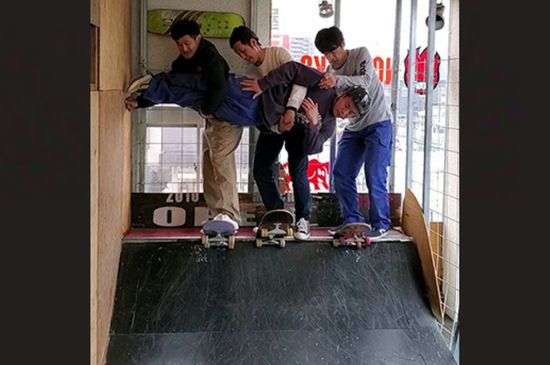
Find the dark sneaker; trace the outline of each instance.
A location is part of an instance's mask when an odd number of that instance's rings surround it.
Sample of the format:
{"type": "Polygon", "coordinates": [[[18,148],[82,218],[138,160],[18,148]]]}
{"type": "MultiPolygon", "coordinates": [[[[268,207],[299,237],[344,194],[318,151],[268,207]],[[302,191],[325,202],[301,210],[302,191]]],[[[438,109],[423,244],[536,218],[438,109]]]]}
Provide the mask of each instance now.
{"type": "Polygon", "coordinates": [[[301,218],[296,224],[296,231],[294,235],[294,237],[298,240],[307,240],[310,236],[310,223],[305,218],[301,218]]]}
{"type": "Polygon", "coordinates": [[[371,231],[367,232],[365,236],[369,238],[373,241],[375,241],[387,235],[388,234],[388,230],[387,229],[379,228],[373,228],[371,231]]]}

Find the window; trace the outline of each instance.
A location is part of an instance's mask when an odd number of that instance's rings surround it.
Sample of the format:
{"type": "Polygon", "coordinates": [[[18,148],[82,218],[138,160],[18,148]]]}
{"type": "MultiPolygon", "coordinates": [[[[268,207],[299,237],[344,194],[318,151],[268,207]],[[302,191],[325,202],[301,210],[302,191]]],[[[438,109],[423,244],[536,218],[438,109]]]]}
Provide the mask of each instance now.
{"type": "MultiPolygon", "coordinates": [[[[134,191],[150,193],[187,192],[203,192],[202,169],[202,134],[204,127],[204,120],[193,110],[169,104],[160,104],[140,111],[139,122],[134,132],[138,134],[133,150],[137,157],[134,163],[134,191]]],[[[236,150],[235,154],[237,169],[238,192],[248,192],[249,184],[249,128],[244,128],[240,146],[236,150]]]]}

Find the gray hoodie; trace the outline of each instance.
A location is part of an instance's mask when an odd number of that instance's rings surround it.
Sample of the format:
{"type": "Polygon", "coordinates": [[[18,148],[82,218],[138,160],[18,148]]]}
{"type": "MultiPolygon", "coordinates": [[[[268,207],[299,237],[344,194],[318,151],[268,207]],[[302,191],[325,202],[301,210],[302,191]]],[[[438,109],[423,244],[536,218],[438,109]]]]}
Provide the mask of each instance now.
{"type": "Polygon", "coordinates": [[[349,119],[349,123],[345,128],[351,131],[358,131],[363,129],[370,125],[380,122],[392,119],[390,108],[385,99],[383,87],[377,72],[374,68],[372,58],[368,50],[364,47],[348,50],[348,56],[344,64],[338,69],[334,69],[329,65],[326,71],[335,74],[338,88],[346,88],[353,85],[358,85],[365,88],[371,99],[371,104],[367,112],[353,119],[349,119]]]}

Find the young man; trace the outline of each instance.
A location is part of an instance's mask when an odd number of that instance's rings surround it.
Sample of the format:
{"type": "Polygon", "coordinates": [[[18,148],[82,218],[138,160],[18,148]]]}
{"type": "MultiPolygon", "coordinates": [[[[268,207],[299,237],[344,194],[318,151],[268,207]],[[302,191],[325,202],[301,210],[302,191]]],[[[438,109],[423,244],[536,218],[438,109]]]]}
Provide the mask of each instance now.
{"type": "MultiPolygon", "coordinates": [[[[366,110],[368,103],[366,92],[362,87],[352,87],[339,94],[335,89],[320,89],[317,85],[324,75],[318,71],[299,63],[291,61],[273,70],[263,78],[258,80],[229,75],[229,91],[219,108],[213,112],[217,117],[239,126],[255,125],[261,130],[268,131],[282,122],[293,84],[308,87],[306,97],[297,113],[303,116],[304,121],[293,126],[289,132],[278,134],[280,145],[286,140],[286,149],[298,157],[322,152],[324,142],[334,133],[336,117],[341,118],[353,117],[366,110]]],[[[162,73],[154,76],[145,92],[138,97],[152,103],[175,103],[183,107],[190,107],[196,109],[201,105],[204,96],[205,84],[203,79],[191,74],[180,74],[162,73]]],[[[273,174],[273,167],[281,147],[277,149],[268,149],[267,152],[274,152],[264,165],[255,164],[255,177],[262,182],[260,186],[262,198],[268,209],[282,201],[273,174]]],[[[291,174],[295,171],[290,167],[291,174]]]]}
{"type": "MultiPolygon", "coordinates": [[[[229,86],[229,67],[226,61],[219,53],[213,44],[201,36],[199,24],[190,20],[180,20],[173,25],[170,32],[180,54],[173,62],[171,66],[171,74],[193,73],[201,75],[200,80],[204,86],[199,104],[195,109],[207,120],[203,136],[203,181],[205,201],[210,211],[215,214],[214,218],[231,222],[237,231],[240,220],[239,204],[236,177],[235,152],[241,139],[243,130],[242,126],[228,123],[215,117],[213,113],[221,106],[227,94],[229,86]]],[[[137,107],[147,107],[156,103],[140,95],[136,98],[129,97],[126,101],[126,108],[130,111],[137,107]]]]}
{"type": "Polygon", "coordinates": [[[392,141],[392,125],[390,108],[385,100],[383,87],[373,66],[372,58],[367,48],[363,47],[346,50],[343,35],[339,28],[333,26],[319,31],[314,42],[318,50],[325,55],[330,65],[319,86],[324,89],[334,87],[348,87],[352,85],[358,85],[365,88],[371,100],[369,109],[358,117],[350,119],[338,144],[337,155],[333,170],[335,189],[345,223],[366,222],[359,210],[356,180],[362,166],[364,168],[370,201],[369,220],[373,230],[367,235],[375,240],[386,235],[391,224],[387,186],[387,168],[390,164],[392,141]]]}
{"type": "MultiPolygon", "coordinates": [[[[296,211],[298,212],[298,201],[302,201],[301,207],[309,214],[311,210],[311,198],[307,173],[308,155],[322,152],[324,142],[335,132],[336,117],[343,118],[354,117],[365,111],[368,106],[368,99],[366,91],[360,87],[352,87],[339,94],[335,88],[323,89],[319,88],[318,84],[323,77],[322,73],[308,66],[292,61],[285,64],[270,72],[264,77],[258,80],[248,80],[242,81],[244,91],[254,91],[256,96],[265,91],[269,94],[275,94],[276,87],[290,83],[308,87],[306,98],[297,113],[303,112],[309,122],[306,126],[296,123],[290,131],[280,134],[261,134],[258,140],[254,164],[254,176],[267,209],[275,209],[282,206],[282,201],[273,174],[273,166],[284,143],[289,155],[289,170],[296,196],[296,211]],[[298,161],[299,164],[292,165],[293,161],[298,161]],[[297,186],[296,181],[303,184],[297,186]],[[296,179],[297,174],[301,179],[296,179]]],[[[269,113],[269,105],[264,96],[262,102],[264,115],[269,113]]],[[[305,238],[309,237],[309,222],[305,221],[303,232],[305,238]]]]}
{"type": "MultiPolygon", "coordinates": [[[[306,240],[310,235],[311,196],[309,182],[307,177],[308,157],[303,151],[301,137],[303,130],[294,130],[295,113],[302,103],[307,90],[301,86],[294,84],[281,120],[269,130],[262,130],[256,144],[253,167],[253,174],[261,196],[267,211],[284,208],[284,203],[274,179],[276,165],[280,151],[284,144],[288,154],[288,163],[295,199],[295,214],[296,224],[294,236],[299,240],[306,240]]],[[[262,47],[258,37],[251,29],[245,26],[239,26],[234,29],[229,40],[231,48],[244,60],[249,64],[245,75],[250,78],[258,79],[266,76],[269,72],[282,65],[293,60],[289,52],[281,47],[262,47]]]]}

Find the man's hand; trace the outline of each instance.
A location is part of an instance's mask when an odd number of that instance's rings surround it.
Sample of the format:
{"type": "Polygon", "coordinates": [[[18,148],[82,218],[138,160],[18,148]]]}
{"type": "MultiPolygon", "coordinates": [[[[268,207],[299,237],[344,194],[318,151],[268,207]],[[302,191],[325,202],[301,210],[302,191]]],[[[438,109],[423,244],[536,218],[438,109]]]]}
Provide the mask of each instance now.
{"type": "Polygon", "coordinates": [[[295,121],[295,113],[294,111],[290,109],[286,109],[282,117],[282,121],[281,122],[283,125],[290,126],[288,129],[289,130],[291,129],[295,121]]]}
{"type": "Polygon", "coordinates": [[[135,98],[130,96],[131,97],[128,97],[124,100],[125,104],[125,108],[130,112],[131,112],[136,108],[138,107],[138,103],[136,99],[135,98]]]}
{"type": "Polygon", "coordinates": [[[287,109],[283,115],[281,117],[278,123],[278,130],[281,132],[285,132],[291,130],[294,125],[295,116],[295,112],[293,110],[287,109]]]}
{"type": "Polygon", "coordinates": [[[318,124],[320,119],[320,115],[318,111],[318,104],[313,101],[310,97],[307,97],[307,98],[303,100],[301,107],[304,112],[304,113],[309,121],[309,126],[314,126],[318,124]]]}
{"type": "Polygon", "coordinates": [[[248,80],[244,80],[239,83],[243,86],[242,90],[245,91],[250,91],[254,92],[253,99],[256,99],[262,92],[262,91],[259,85],[258,80],[254,79],[246,79],[248,80]]]}
{"type": "Polygon", "coordinates": [[[323,77],[319,82],[319,87],[322,89],[328,89],[336,86],[336,79],[334,75],[330,73],[326,72],[323,77]]]}

